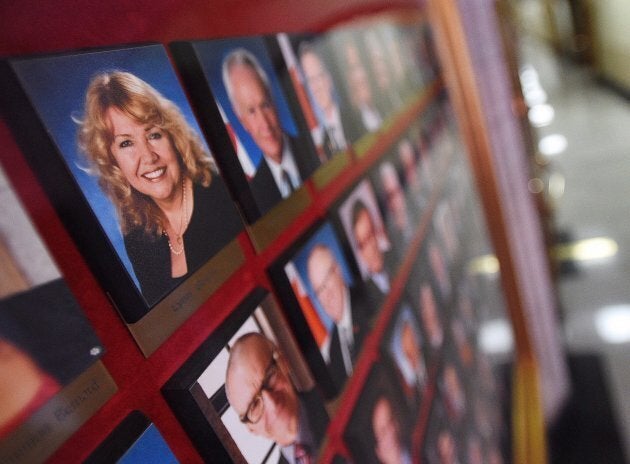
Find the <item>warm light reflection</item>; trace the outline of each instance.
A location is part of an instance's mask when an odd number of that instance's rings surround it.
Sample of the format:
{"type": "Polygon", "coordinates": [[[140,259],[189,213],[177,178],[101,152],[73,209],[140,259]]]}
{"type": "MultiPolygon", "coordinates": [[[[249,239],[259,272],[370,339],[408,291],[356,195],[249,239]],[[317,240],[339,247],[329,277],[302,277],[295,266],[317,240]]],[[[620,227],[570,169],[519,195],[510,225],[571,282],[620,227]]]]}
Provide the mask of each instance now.
{"type": "Polygon", "coordinates": [[[481,348],[485,353],[492,354],[502,354],[511,352],[513,350],[514,342],[511,326],[507,320],[503,319],[494,319],[481,324],[479,331],[479,343],[481,348]]]}
{"type": "Polygon", "coordinates": [[[552,252],[554,257],[559,260],[585,261],[609,258],[615,256],[618,251],[618,246],[617,242],[610,238],[606,237],[595,237],[565,244],[558,245],[554,247],[552,252]]]}
{"type": "Polygon", "coordinates": [[[536,127],[543,127],[550,124],[554,118],[555,112],[552,106],[548,104],[545,103],[532,106],[528,112],[528,118],[531,124],[536,127]]]}
{"type": "Polygon", "coordinates": [[[617,344],[630,342],[630,305],[614,305],[605,307],[596,312],[594,316],[595,327],[598,334],[605,342],[617,344]]]}
{"type": "Polygon", "coordinates": [[[548,191],[549,189],[549,194],[552,198],[557,199],[561,198],[564,194],[565,190],[565,179],[563,175],[555,172],[550,175],[549,180],[549,184],[548,191]]]}
{"type": "Polygon", "coordinates": [[[552,134],[542,138],[539,142],[538,147],[541,154],[548,156],[554,156],[559,154],[565,151],[568,145],[566,137],[560,134],[552,134]]]}
{"type": "Polygon", "coordinates": [[[498,260],[495,255],[484,255],[479,257],[472,259],[469,264],[469,272],[474,275],[477,274],[494,274],[500,271],[500,265],[498,260]]]}

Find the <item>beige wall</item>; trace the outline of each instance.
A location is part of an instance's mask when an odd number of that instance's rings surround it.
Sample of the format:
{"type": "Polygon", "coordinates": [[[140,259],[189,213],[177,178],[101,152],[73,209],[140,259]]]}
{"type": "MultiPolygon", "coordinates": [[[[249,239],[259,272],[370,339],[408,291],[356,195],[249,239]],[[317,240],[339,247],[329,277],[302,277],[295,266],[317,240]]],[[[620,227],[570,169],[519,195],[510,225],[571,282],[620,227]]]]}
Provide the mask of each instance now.
{"type": "Polygon", "coordinates": [[[630,0],[591,0],[590,3],[593,14],[595,47],[595,56],[598,69],[602,75],[630,91],[630,0]]]}

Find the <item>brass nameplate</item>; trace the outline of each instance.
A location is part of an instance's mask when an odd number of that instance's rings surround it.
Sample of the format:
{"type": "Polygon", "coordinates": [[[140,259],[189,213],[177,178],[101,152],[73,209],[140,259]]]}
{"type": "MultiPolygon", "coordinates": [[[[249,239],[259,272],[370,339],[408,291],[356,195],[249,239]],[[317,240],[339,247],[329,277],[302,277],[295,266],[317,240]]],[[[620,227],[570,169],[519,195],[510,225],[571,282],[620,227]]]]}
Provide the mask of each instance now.
{"type": "Polygon", "coordinates": [[[392,127],[393,125],[399,118],[400,113],[398,112],[395,114],[391,115],[384,120],[379,130],[384,133],[388,132],[392,127]]]}
{"type": "Polygon", "coordinates": [[[377,139],[379,132],[374,132],[372,133],[368,133],[362,136],[358,141],[354,143],[353,147],[356,155],[359,158],[363,157],[369,150],[373,145],[377,139]]]}
{"type": "Polygon", "coordinates": [[[285,199],[252,225],[247,227],[248,232],[256,250],[259,252],[267,248],[285,229],[296,218],[310,205],[311,201],[310,195],[304,185],[289,197],[285,199]]]}
{"type": "Polygon", "coordinates": [[[32,464],[44,462],[101,407],[110,399],[117,390],[116,385],[101,361],[98,361],[63,389],[8,436],[0,444],[0,464],[12,464],[27,463],[32,464]]]}
{"type": "Polygon", "coordinates": [[[188,319],[203,302],[243,264],[245,258],[237,239],[234,239],[225,247],[159,303],[147,314],[137,322],[127,325],[143,353],[147,357],[153,353],[170,335],[188,319]]]}
{"type": "Polygon", "coordinates": [[[327,186],[332,181],[348,166],[350,158],[348,151],[344,151],[337,154],[324,164],[318,168],[312,177],[316,189],[319,190],[327,186]]]}

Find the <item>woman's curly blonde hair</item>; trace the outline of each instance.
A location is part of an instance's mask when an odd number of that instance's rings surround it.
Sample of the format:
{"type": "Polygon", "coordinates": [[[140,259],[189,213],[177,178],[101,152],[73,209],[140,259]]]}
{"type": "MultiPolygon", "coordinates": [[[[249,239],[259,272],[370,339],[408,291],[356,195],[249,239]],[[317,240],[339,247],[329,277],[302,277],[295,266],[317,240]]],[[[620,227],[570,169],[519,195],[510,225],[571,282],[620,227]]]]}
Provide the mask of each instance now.
{"type": "Polygon", "coordinates": [[[116,162],[111,152],[114,134],[111,122],[107,115],[108,108],[116,108],[141,125],[154,125],[165,132],[179,157],[183,175],[189,177],[195,182],[207,187],[212,180],[213,163],[198,135],[188,124],[178,107],[147,83],[131,73],[119,71],[113,71],[97,75],[91,80],[86,94],[84,119],[79,122],[78,143],[81,150],[90,162],[92,173],[98,176],[99,185],[116,207],[123,234],[142,226],[146,232],[157,235],[161,234],[163,217],[158,207],[149,196],[143,194],[131,187],[116,162]]]}

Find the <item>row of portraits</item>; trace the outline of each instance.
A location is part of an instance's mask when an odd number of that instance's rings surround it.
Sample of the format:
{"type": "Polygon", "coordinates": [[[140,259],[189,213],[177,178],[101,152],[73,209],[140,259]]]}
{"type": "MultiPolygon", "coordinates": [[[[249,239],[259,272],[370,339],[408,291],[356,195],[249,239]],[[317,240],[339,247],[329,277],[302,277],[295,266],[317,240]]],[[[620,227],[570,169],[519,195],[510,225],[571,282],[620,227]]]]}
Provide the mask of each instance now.
{"type": "MultiPolygon", "coordinates": [[[[279,305],[273,296],[262,290],[252,293],[207,340],[164,386],[163,393],[204,459],[269,463],[286,462],[311,462],[318,457],[329,423],[328,413],[335,415],[340,407],[350,411],[342,438],[349,453],[338,456],[342,461],[383,463],[394,462],[418,462],[421,452],[428,456],[438,448],[435,427],[445,427],[454,439],[473,434],[478,444],[498,446],[498,436],[503,427],[494,374],[487,358],[477,347],[477,295],[473,277],[458,282],[448,305],[444,304],[436,283],[428,271],[418,287],[412,274],[382,334],[378,336],[378,352],[369,354],[369,371],[353,404],[338,405],[336,393],[331,396],[327,385],[338,369],[342,381],[354,372],[358,354],[369,337],[375,337],[371,331],[374,316],[366,306],[355,306],[358,300],[345,300],[338,312],[353,310],[340,318],[351,322],[349,330],[332,320],[329,328],[320,321],[318,361],[303,350],[307,331],[292,331],[294,319],[288,326],[279,305]],[[429,408],[443,410],[439,419],[431,412],[427,435],[423,436],[429,408]],[[314,364],[326,363],[326,372],[314,364]]],[[[325,250],[312,245],[312,253],[324,253],[324,276],[330,279],[342,278],[352,270],[337,261],[343,250],[339,248],[325,250]]],[[[331,227],[326,223],[316,235],[330,245],[331,227]]],[[[333,295],[338,284],[331,280],[322,290],[333,295]]],[[[346,297],[357,292],[352,289],[345,289],[346,297]]]]}
{"type": "MultiPolygon", "coordinates": [[[[58,212],[147,356],[184,320],[170,320],[162,333],[146,318],[152,310],[161,324],[169,314],[186,317],[245,262],[236,237],[267,217],[274,220],[311,200],[303,184],[362,154],[440,75],[428,24],[380,23],[374,26],[341,28],[325,34],[302,34],[178,43],[170,45],[170,54],[160,45],[6,60],[2,71],[3,101],[10,126],[58,212]]],[[[451,336],[459,364],[440,376],[446,412],[458,407],[456,382],[476,366],[474,285],[460,272],[467,258],[476,253],[461,234],[469,216],[468,188],[450,169],[451,159],[461,160],[447,99],[440,93],[369,172],[332,208],[332,212],[298,243],[291,244],[270,273],[285,312],[264,291],[254,291],[165,386],[163,392],[202,455],[215,460],[259,462],[306,462],[318,453],[329,420],[325,405],[339,397],[353,370],[391,286],[414,241],[424,239],[403,294],[380,345],[380,354],[364,393],[369,408],[354,411],[344,438],[351,444],[357,437],[374,436],[374,448],[366,452],[364,444],[350,445],[351,458],[385,462],[393,437],[404,442],[403,430],[412,430],[427,391],[431,369],[435,369],[451,336]],[[419,227],[429,208],[433,214],[424,231],[419,227]],[[408,417],[395,410],[405,404],[408,417]]],[[[16,373],[0,391],[25,392],[22,404],[1,396],[0,439],[4,440],[98,361],[103,349],[53,264],[47,276],[1,294],[0,362],[16,373]]],[[[135,448],[175,461],[154,426],[134,414],[128,427],[140,428],[148,446],[135,448]]],[[[38,265],[30,256],[6,264],[18,276],[38,265]]],[[[94,409],[108,399],[105,394],[91,402],[94,409]]],[[[408,458],[418,452],[407,447],[408,458]]]]}
{"type": "Polygon", "coordinates": [[[329,422],[328,413],[336,414],[340,398],[361,357],[369,359],[369,372],[357,400],[350,407],[350,417],[342,432],[347,451],[338,456],[339,462],[418,462],[420,455],[431,456],[441,440],[432,429],[423,438],[422,411],[430,407],[444,410],[444,419],[431,418],[429,423],[447,421],[452,439],[471,434],[471,453],[478,446],[501,457],[497,434],[503,428],[495,399],[496,387],[490,364],[477,347],[476,334],[484,306],[478,277],[465,266],[478,252],[464,244],[461,224],[467,220],[467,196],[460,193],[460,183],[446,182],[439,201],[434,201],[427,230],[417,229],[414,235],[422,234],[422,245],[414,259],[409,258],[410,244],[391,240],[374,185],[379,179],[371,175],[359,182],[336,206],[330,220],[318,224],[283,255],[269,271],[278,300],[261,290],[252,294],[163,387],[163,393],[203,458],[268,463],[284,462],[311,462],[318,457],[329,422]],[[381,309],[403,260],[413,261],[399,301],[387,316],[381,309]],[[378,344],[378,352],[365,355],[365,346],[370,337],[378,344]],[[375,322],[387,319],[385,332],[374,332],[375,322]]]}
{"type": "MultiPolygon", "coordinates": [[[[413,236],[417,236],[420,214],[430,202],[429,189],[418,188],[407,178],[430,179],[426,169],[429,163],[419,158],[410,141],[414,131],[410,130],[369,174],[355,186],[335,208],[333,223],[325,222],[288,250],[271,272],[294,331],[305,336],[299,338],[299,348],[307,360],[326,399],[336,398],[353,371],[356,360],[400,264],[409,250],[413,236]],[[413,152],[414,163],[405,164],[409,151],[413,152]]],[[[35,362],[46,376],[55,378],[51,395],[58,392],[100,356],[102,350],[62,281],[57,279],[59,285],[45,295],[48,304],[38,303],[34,289],[19,298],[30,303],[4,302],[3,317],[29,320],[2,324],[7,333],[3,338],[19,337],[31,344],[37,339],[38,346],[28,348],[28,353],[37,358],[47,358],[35,362]],[[60,342],[38,335],[50,325],[36,323],[54,315],[58,323],[65,321],[65,328],[76,328],[76,336],[70,337],[83,347],[90,342],[89,356],[82,356],[78,345],[60,342]],[[66,307],[50,312],[58,299],[66,307]],[[25,304],[33,306],[30,312],[22,312],[25,304]],[[56,376],[59,369],[72,372],[56,376]],[[13,330],[16,323],[28,326],[13,330]]],[[[438,313],[444,313],[450,302],[451,271],[457,267],[459,221],[455,221],[453,211],[465,209],[463,204],[454,206],[465,197],[448,194],[434,208],[430,234],[411,275],[425,274],[424,290],[410,283],[407,292],[415,307],[428,309],[416,312],[421,319],[413,323],[415,344],[419,346],[420,340],[437,340],[442,330],[438,313]]],[[[398,369],[409,380],[415,369],[400,356],[409,336],[402,319],[391,340],[390,355],[399,360],[398,369]]],[[[4,237],[19,237],[28,241],[33,234],[21,229],[3,232],[4,237]]],[[[22,211],[16,196],[11,193],[4,203],[22,211]]],[[[27,270],[42,259],[22,258],[22,266],[27,270]]],[[[5,218],[14,218],[6,224],[12,227],[17,214],[12,211],[5,218]]],[[[408,304],[404,319],[415,320],[408,304]]],[[[44,403],[19,416],[21,421],[44,403]]],[[[423,359],[421,370],[425,373],[427,361],[423,359]]],[[[30,248],[16,245],[17,250],[30,248]]]]}
{"type": "MultiPolygon", "coordinates": [[[[299,463],[312,462],[320,451],[328,423],[328,417],[321,398],[297,351],[295,342],[279,317],[279,309],[271,296],[260,290],[251,294],[222,326],[197,351],[163,388],[164,394],[204,459],[219,462],[299,463]]],[[[497,399],[501,392],[492,368],[484,354],[473,349],[474,333],[470,335],[470,352],[466,355],[459,349],[456,320],[467,318],[464,310],[458,310],[452,317],[452,322],[440,360],[430,367],[430,373],[425,369],[419,316],[403,301],[394,315],[378,356],[372,366],[343,433],[346,450],[336,456],[334,462],[400,463],[425,462],[439,464],[505,462],[502,444],[504,425],[497,399]]],[[[153,424],[136,411],[127,418],[88,459],[88,463],[115,462],[178,462],[153,424]]]]}
{"type": "MultiPolygon", "coordinates": [[[[5,60],[2,75],[6,111],[9,125],[61,217],[127,324],[138,324],[134,333],[146,355],[156,348],[135,333],[158,331],[144,317],[154,308],[159,308],[161,320],[195,310],[190,301],[202,302],[245,262],[236,239],[246,224],[255,247],[262,248],[313,201],[303,183],[319,174],[323,186],[344,168],[353,155],[366,147],[365,139],[374,140],[440,76],[427,22],[401,24],[384,20],[370,27],[345,26],[323,34],[298,34],[173,43],[168,50],[158,45],[5,60]]],[[[426,148],[441,116],[434,115],[415,131],[407,162],[418,163],[420,146],[426,148]]]]}

